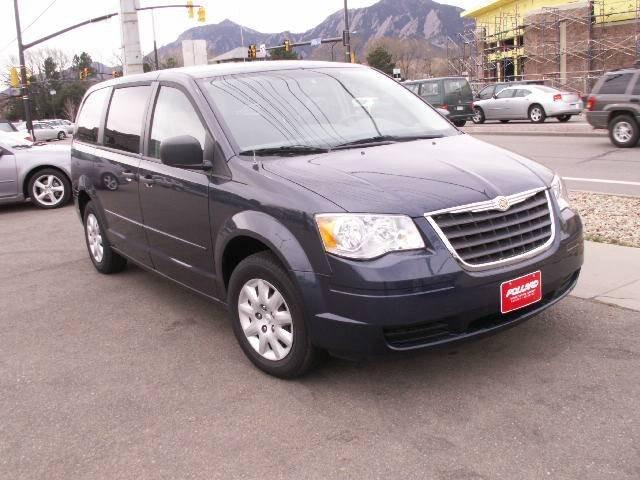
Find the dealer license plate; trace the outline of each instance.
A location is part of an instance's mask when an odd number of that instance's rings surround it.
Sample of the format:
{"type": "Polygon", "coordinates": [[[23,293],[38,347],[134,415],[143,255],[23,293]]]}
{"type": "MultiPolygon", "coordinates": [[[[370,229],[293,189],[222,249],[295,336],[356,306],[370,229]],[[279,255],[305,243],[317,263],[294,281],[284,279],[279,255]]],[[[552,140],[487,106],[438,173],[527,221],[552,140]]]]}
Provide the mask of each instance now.
{"type": "Polygon", "coordinates": [[[542,286],[541,271],[537,271],[503,283],[501,285],[501,312],[504,314],[526,307],[540,301],[542,297],[542,286]]]}

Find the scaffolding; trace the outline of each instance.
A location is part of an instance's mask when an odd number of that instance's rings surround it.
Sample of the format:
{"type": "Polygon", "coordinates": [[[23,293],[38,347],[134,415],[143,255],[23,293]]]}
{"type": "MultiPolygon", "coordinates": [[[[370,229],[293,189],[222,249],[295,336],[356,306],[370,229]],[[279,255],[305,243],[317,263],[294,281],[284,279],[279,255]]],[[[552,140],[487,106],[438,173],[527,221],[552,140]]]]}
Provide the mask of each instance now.
{"type": "Polygon", "coordinates": [[[447,39],[447,62],[449,74],[465,76],[480,86],[491,82],[528,79],[543,80],[548,84],[584,92],[589,91],[598,77],[608,70],[629,66],[640,60],[640,0],[621,0],[614,2],[603,0],[591,0],[585,5],[575,8],[548,8],[522,15],[517,6],[508,13],[499,10],[491,23],[477,23],[456,36],[447,39]]]}

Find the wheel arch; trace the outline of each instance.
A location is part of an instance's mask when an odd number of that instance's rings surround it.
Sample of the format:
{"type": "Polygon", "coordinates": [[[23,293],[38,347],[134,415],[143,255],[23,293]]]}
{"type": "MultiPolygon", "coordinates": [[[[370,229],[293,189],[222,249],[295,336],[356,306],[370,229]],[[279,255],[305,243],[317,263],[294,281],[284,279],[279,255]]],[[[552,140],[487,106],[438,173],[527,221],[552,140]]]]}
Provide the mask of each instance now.
{"type": "Polygon", "coordinates": [[[275,218],[265,213],[256,211],[247,211],[238,213],[232,217],[222,226],[216,242],[215,259],[217,274],[222,295],[226,297],[228,283],[234,268],[246,257],[260,251],[270,251],[277,257],[287,271],[308,272],[313,272],[314,270],[308,257],[299,241],[285,225],[275,218]]]}
{"type": "Polygon", "coordinates": [[[607,125],[618,116],[627,115],[631,117],[637,124],[636,116],[635,112],[629,109],[620,108],[617,108],[610,110],[607,121],[607,125]]]}

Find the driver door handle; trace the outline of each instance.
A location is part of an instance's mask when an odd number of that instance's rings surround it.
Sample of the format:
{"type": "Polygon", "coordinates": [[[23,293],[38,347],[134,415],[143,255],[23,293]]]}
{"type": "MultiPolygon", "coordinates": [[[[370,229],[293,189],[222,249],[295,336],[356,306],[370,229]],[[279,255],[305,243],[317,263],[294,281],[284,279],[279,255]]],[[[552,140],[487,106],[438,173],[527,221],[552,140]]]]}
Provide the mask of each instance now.
{"type": "Polygon", "coordinates": [[[133,172],[129,170],[126,170],[122,172],[122,177],[124,177],[128,183],[136,179],[137,175],[133,172]]]}

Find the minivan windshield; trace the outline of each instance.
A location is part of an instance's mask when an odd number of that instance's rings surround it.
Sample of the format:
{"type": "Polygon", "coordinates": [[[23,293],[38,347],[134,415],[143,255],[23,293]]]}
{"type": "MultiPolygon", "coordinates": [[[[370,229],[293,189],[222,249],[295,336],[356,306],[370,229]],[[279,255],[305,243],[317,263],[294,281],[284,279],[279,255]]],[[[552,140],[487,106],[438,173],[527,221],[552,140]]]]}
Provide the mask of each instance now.
{"type": "Polygon", "coordinates": [[[241,152],[287,148],[310,152],[314,149],[326,149],[377,142],[408,141],[420,138],[432,138],[458,134],[457,130],[428,105],[395,81],[371,69],[346,67],[329,67],[325,68],[271,71],[215,77],[204,82],[205,89],[241,152]]]}

